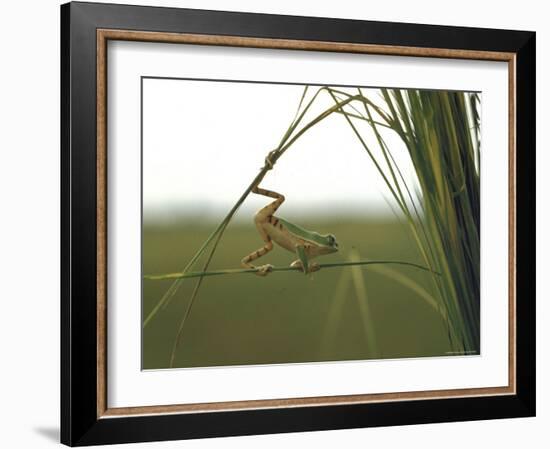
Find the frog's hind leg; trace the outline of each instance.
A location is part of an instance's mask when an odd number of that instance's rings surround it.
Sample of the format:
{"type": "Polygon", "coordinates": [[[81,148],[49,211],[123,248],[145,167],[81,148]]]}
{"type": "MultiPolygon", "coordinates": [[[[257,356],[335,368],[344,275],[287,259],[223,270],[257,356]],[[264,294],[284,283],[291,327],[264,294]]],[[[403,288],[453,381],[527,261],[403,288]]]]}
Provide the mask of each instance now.
{"type": "Polygon", "coordinates": [[[275,200],[261,209],[256,213],[255,220],[257,223],[260,222],[270,221],[270,218],[282,204],[285,200],[285,196],[276,192],[261,188],[257,186],[251,190],[254,193],[272,198],[276,199],[275,200]]]}
{"type": "Polygon", "coordinates": [[[274,265],[268,264],[256,267],[251,262],[263,256],[269,252],[273,249],[273,244],[270,238],[267,236],[263,239],[267,242],[264,246],[244,257],[241,261],[241,265],[245,268],[259,269],[254,273],[260,276],[265,276],[272,271],[274,265]]]}
{"type": "Polygon", "coordinates": [[[274,266],[268,264],[257,267],[251,264],[251,262],[263,256],[272,250],[273,246],[273,243],[270,237],[265,230],[263,225],[268,222],[270,223],[275,220],[272,216],[273,214],[285,200],[284,196],[276,192],[270,191],[257,186],[252,189],[252,192],[261,195],[276,199],[256,213],[254,220],[261,237],[266,242],[264,246],[248,255],[241,260],[241,265],[246,268],[259,269],[256,272],[257,275],[264,276],[271,272],[274,266]]]}

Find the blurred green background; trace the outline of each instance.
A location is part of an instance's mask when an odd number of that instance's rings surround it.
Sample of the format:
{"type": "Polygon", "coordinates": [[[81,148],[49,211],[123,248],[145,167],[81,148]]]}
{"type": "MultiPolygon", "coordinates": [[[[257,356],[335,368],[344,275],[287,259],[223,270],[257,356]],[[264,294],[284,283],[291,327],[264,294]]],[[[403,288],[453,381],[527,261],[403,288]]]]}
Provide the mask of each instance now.
{"type": "MultiPolygon", "coordinates": [[[[251,274],[237,274],[205,278],[186,325],[173,367],[192,367],[331,361],[434,356],[445,355],[450,349],[445,325],[440,316],[418,293],[380,272],[385,266],[371,267],[359,268],[331,268],[306,276],[297,272],[274,273],[264,278],[251,274]]],[[[339,217],[326,221],[298,222],[304,227],[323,233],[334,233],[340,245],[340,253],[319,257],[318,262],[346,261],[354,247],[362,259],[397,260],[424,264],[406,225],[390,218],[367,221],[339,217]]],[[[159,274],[180,271],[215,227],[215,223],[143,224],[143,274],[159,274]]],[[[174,298],[145,328],[142,335],[143,369],[168,369],[172,345],[196,279],[188,279],[183,282],[174,298]]],[[[241,258],[263,245],[254,224],[230,223],[213,259],[209,269],[239,268],[241,258]]],[[[143,317],[147,315],[174,281],[143,280],[143,317]]],[[[430,274],[414,268],[392,265],[390,269],[405,275],[431,294],[430,274]]],[[[285,266],[297,258],[275,244],[274,250],[256,262],[285,266]]]]}

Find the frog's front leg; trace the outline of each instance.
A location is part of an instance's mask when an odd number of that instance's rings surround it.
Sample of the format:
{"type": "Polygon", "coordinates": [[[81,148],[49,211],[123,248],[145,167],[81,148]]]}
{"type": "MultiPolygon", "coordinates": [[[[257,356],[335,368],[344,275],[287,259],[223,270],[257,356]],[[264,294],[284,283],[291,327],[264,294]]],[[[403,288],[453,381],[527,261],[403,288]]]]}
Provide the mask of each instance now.
{"type": "Polygon", "coordinates": [[[320,266],[317,262],[313,262],[309,261],[306,252],[305,246],[301,245],[296,245],[296,252],[299,258],[299,259],[291,263],[290,267],[297,267],[306,274],[314,272],[320,270],[320,266]]]}

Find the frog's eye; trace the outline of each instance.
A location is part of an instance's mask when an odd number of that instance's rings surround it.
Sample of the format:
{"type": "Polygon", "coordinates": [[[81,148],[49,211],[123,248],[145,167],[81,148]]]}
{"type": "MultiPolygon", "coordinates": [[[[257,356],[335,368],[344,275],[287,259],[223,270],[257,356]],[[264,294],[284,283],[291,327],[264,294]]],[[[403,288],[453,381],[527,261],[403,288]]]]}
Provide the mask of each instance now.
{"type": "Polygon", "coordinates": [[[336,241],[334,236],[331,234],[329,234],[328,237],[328,241],[331,246],[335,244],[336,241]]]}

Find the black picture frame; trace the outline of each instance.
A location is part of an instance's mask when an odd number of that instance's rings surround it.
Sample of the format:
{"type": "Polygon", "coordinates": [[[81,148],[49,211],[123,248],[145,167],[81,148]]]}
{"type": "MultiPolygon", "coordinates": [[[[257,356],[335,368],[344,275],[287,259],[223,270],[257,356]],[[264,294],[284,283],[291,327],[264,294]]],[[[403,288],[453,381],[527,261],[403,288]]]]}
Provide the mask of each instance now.
{"type": "Polygon", "coordinates": [[[61,6],[61,442],[71,446],[321,430],[535,416],[535,66],[535,32],[303,17],[73,2],[61,6]],[[97,96],[96,73],[98,29],[131,30],[343,43],[515,53],[515,61],[516,217],[516,394],[442,399],[400,400],[374,403],[186,413],[110,417],[98,416],[97,249],[97,96]]]}

